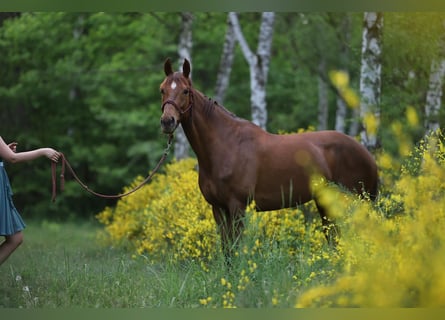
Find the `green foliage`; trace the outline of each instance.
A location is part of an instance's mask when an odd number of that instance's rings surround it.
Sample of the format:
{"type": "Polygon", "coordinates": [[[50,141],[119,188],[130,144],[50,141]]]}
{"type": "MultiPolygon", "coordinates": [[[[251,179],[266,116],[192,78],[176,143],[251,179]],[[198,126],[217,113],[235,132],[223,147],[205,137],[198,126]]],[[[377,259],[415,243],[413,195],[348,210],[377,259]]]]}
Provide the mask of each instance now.
{"type": "MultiPolygon", "coordinates": [[[[11,69],[1,81],[1,96],[6,98],[2,119],[6,121],[9,114],[13,126],[2,127],[2,136],[6,139],[19,141],[21,150],[50,145],[64,152],[82,179],[92,188],[105,193],[119,193],[122,186],[139,173],[143,173],[158,160],[163,148],[158,129],[158,117],[159,99],[157,87],[161,79],[159,71],[169,39],[173,44],[174,36],[165,28],[159,28],[157,20],[146,14],[113,14],[97,13],[85,14],[63,13],[28,13],[15,20],[7,21],[1,30],[2,50],[10,60],[3,63],[11,69]]],[[[104,201],[87,196],[69,182],[67,192],[60,196],[56,205],[48,208],[47,202],[40,201],[32,210],[41,214],[62,217],[77,210],[76,215],[87,216],[104,206],[104,201]]],[[[38,163],[25,165],[37,179],[30,180],[28,175],[21,175],[22,168],[7,168],[13,178],[17,204],[21,207],[22,202],[30,203],[49,196],[47,189],[43,188],[44,181],[49,181],[49,165],[44,171],[38,163]]]]}
{"type": "MultiPolygon", "coordinates": [[[[443,13],[435,13],[399,13],[385,14],[384,19],[382,67],[382,73],[381,126],[380,131],[383,147],[396,153],[397,144],[390,138],[392,122],[404,117],[406,106],[412,106],[416,110],[422,123],[424,117],[424,110],[432,59],[440,59],[441,51],[440,43],[443,32],[443,22],[445,18],[443,13]]],[[[425,132],[419,129],[413,137],[414,141],[418,141],[425,132]]],[[[442,124],[445,116],[442,110],[440,117],[442,124]]]]}

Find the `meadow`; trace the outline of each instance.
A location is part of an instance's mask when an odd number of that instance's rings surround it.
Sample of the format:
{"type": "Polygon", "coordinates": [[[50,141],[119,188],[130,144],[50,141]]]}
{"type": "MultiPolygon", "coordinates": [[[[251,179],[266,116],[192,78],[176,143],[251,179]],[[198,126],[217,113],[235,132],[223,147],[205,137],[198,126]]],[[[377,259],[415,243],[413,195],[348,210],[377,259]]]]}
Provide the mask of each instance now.
{"type": "MultiPolygon", "coordinates": [[[[199,261],[189,260],[178,263],[173,257],[166,256],[155,263],[147,258],[139,257],[135,258],[133,253],[127,249],[104,245],[97,237],[102,228],[93,222],[69,222],[59,223],[44,221],[29,221],[24,244],[1,268],[0,277],[0,307],[13,308],[74,307],[102,308],[117,307],[133,308],[146,307],[181,307],[192,308],[219,303],[225,306],[234,306],[235,298],[238,305],[259,307],[282,306],[293,306],[297,292],[293,291],[294,286],[299,280],[294,277],[297,266],[287,255],[270,257],[257,264],[247,261],[240,261],[246,268],[234,274],[228,271],[223,259],[216,259],[209,270],[203,270],[199,261]],[[285,295],[286,299],[279,298],[285,295]]],[[[309,277],[314,268],[299,271],[302,280],[309,277]]]]}
{"type": "MultiPolygon", "coordinates": [[[[221,255],[219,239],[210,209],[202,197],[197,186],[196,160],[190,159],[168,164],[163,174],[158,174],[151,183],[98,214],[94,222],[72,222],[28,221],[24,244],[0,269],[0,307],[22,308],[49,307],[121,307],[238,308],[367,307],[445,307],[445,276],[443,272],[445,261],[445,138],[438,133],[414,145],[401,145],[398,158],[382,152],[377,155],[381,178],[380,195],[376,202],[347,193],[315,176],[312,183],[313,192],[323,199],[340,226],[341,236],[336,249],[326,244],[313,202],[298,208],[267,212],[256,212],[253,203],[246,211],[246,229],[229,268],[221,255]]],[[[401,133],[395,125],[394,136],[401,133]]],[[[139,177],[132,184],[136,184],[143,178],[139,177]]]]}

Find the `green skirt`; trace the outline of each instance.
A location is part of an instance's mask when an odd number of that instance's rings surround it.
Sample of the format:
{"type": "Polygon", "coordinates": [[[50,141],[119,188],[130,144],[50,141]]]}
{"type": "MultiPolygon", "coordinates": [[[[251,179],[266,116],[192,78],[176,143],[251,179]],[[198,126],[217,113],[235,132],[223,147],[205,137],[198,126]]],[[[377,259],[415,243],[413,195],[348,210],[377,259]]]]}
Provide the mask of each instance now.
{"type": "Polygon", "coordinates": [[[19,213],[15,207],[12,199],[12,195],[13,195],[9,179],[2,162],[0,162],[0,236],[5,236],[12,235],[24,229],[26,226],[21,217],[19,213]]]}

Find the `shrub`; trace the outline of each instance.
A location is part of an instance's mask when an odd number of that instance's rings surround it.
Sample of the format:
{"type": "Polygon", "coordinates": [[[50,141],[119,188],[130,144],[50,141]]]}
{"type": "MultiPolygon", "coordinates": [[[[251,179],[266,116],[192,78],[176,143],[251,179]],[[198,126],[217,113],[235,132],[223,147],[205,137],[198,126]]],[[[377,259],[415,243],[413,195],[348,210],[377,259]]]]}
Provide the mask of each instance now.
{"type": "Polygon", "coordinates": [[[403,164],[400,177],[393,184],[391,193],[382,195],[375,205],[348,196],[346,201],[338,201],[339,197],[346,198],[331,189],[320,190],[329,202],[335,205],[336,211],[345,213],[342,217],[342,235],[340,242],[344,266],[333,283],[317,286],[303,293],[297,301],[296,307],[321,306],[403,307],[445,306],[443,266],[445,262],[445,236],[443,231],[445,227],[445,146],[441,134],[430,136],[415,149],[403,164]]]}

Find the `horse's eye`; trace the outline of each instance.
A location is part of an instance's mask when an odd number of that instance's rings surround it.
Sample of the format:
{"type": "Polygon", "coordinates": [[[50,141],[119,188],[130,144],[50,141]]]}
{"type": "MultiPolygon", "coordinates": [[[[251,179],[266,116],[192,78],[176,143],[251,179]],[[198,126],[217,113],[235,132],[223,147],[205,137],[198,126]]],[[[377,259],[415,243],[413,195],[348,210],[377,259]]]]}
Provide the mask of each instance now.
{"type": "Polygon", "coordinates": [[[184,95],[188,95],[189,93],[189,89],[184,89],[183,92],[184,95]]]}

